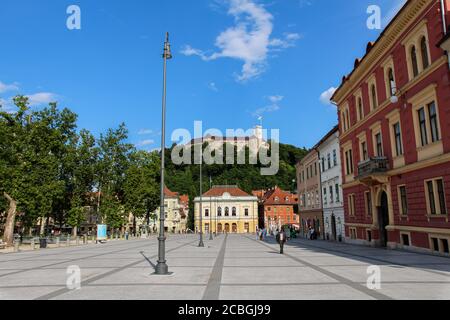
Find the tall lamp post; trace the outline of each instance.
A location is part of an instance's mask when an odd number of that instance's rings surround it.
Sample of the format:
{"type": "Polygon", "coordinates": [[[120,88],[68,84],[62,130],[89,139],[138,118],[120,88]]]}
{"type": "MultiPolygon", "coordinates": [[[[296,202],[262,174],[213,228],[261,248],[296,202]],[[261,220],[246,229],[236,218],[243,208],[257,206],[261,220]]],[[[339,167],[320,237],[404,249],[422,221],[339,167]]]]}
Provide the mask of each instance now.
{"type": "MultiPolygon", "coordinates": [[[[213,213],[212,208],[212,196],[210,196],[210,228],[209,226],[210,239],[208,240],[213,240],[212,227],[212,211],[213,213]]],[[[212,179],[210,175],[210,191],[212,188],[212,179]]]]}
{"type": "Polygon", "coordinates": [[[200,214],[199,221],[200,235],[199,243],[198,247],[204,247],[203,236],[203,230],[202,219],[203,215],[202,200],[202,170],[203,154],[203,150],[201,150],[200,158],[200,214]]]}
{"type": "Polygon", "coordinates": [[[162,120],[161,143],[161,183],[160,187],[161,191],[160,200],[160,230],[158,239],[159,243],[158,250],[158,260],[157,264],[155,268],[155,273],[158,275],[164,275],[168,274],[168,265],[166,264],[165,253],[165,239],[166,241],[164,225],[165,227],[165,197],[164,193],[165,185],[164,179],[165,167],[165,141],[166,119],[166,76],[167,60],[172,59],[169,40],[169,34],[167,31],[166,35],[166,39],[164,44],[163,61],[164,61],[163,68],[163,87],[162,110],[162,120]]]}

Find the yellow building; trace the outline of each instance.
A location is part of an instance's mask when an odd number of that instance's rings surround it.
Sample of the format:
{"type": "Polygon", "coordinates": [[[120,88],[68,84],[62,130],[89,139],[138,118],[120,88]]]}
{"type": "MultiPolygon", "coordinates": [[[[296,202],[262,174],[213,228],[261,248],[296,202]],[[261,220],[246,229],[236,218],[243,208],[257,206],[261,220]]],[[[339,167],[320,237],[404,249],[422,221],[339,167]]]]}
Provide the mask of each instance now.
{"type": "Polygon", "coordinates": [[[203,198],[198,197],[194,199],[195,211],[195,231],[198,233],[200,224],[200,203],[202,208],[202,229],[205,234],[211,231],[215,233],[221,233],[225,232],[232,233],[255,233],[258,223],[258,198],[248,194],[236,186],[215,186],[201,197],[203,198]]]}

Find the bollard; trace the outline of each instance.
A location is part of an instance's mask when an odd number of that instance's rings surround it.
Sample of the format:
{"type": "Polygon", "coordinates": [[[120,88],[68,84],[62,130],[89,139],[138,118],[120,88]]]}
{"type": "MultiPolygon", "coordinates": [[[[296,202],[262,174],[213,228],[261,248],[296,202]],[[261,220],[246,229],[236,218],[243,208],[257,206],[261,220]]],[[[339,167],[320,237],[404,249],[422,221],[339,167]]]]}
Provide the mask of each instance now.
{"type": "Polygon", "coordinates": [[[70,237],[67,237],[66,244],[66,246],[70,246],[70,241],[71,241],[70,237]]]}
{"type": "Polygon", "coordinates": [[[33,237],[30,242],[31,248],[31,250],[35,250],[35,242],[33,237]]]}
{"type": "Polygon", "coordinates": [[[56,237],[56,245],[59,249],[60,245],[60,237],[56,237]]]}
{"type": "Polygon", "coordinates": [[[78,247],[80,238],[78,235],[76,238],[76,244],[78,247]]]}
{"type": "Polygon", "coordinates": [[[87,235],[84,235],[84,240],[83,238],[84,244],[88,244],[88,239],[87,235]]]}
{"type": "Polygon", "coordinates": [[[14,252],[18,252],[20,251],[19,249],[20,241],[16,241],[18,240],[14,241],[14,252]]]}

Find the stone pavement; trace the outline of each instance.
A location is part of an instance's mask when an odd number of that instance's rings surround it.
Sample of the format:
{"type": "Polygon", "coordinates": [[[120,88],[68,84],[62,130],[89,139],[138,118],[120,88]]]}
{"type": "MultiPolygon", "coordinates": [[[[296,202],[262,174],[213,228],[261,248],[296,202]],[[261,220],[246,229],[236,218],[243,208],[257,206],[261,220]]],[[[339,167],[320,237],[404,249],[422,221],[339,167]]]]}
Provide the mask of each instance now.
{"type": "Polygon", "coordinates": [[[198,237],[194,235],[170,235],[166,244],[168,265],[172,274],[167,276],[152,275],[152,266],[157,260],[157,238],[109,242],[105,244],[89,245],[0,255],[0,299],[66,299],[81,300],[94,299],[107,300],[111,299],[178,300],[250,300],[321,299],[325,300],[350,299],[450,299],[450,259],[420,254],[330,243],[319,241],[293,240],[285,248],[285,255],[279,255],[277,244],[271,239],[266,242],[257,241],[254,235],[221,235],[212,241],[205,239],[205,248],[197,248],[198,237]],[[66,286],[68,266],[78,266],[81,270],[81,290],[69,290],[66,286]],[[371,290],[367,288],[367,268],[373,265],[379,266],[381,271],[381,290],[371,290]]]}

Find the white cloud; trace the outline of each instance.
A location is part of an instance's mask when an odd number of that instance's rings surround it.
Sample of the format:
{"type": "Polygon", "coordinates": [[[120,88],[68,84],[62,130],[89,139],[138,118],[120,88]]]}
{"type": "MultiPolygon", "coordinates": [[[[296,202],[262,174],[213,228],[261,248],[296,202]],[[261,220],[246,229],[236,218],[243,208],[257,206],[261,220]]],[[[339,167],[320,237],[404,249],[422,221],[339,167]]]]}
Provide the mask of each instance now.
{"type": "Polygon", "coordinates": [[[227,29],[218,35],[215,42],[215,46],[221,50],[209,55],[201,50],[193,48],[187,44],[183,49],[181,53],[187,56],[199,56],[202,60],[207,61],[215,60],[221,58],[230,58],[240,60],[245,63],[242,67],[241,74],[237,75],[237,80],[243,82],[257,77],[264,72],[267,62],[268,54],[270,50],[276,50],[285,49],[292,46],[301,37],[295,33],[285,34],[283,39],[271,38],[273,30],[273,16],[261,5],[256,3],[251,0],[230,0],[228,14],[234,17],[235,25],[227,29]]]}
{"type": "Polygon", "coordinates": [[[218,89],[215,83],[216,82],[211,82],[208,84],[208,88],[213,91],[218,92],[218,89]]]}
{"type": "Polygon", "coordinates": [[[334,93],[336,92],[337,88],[333,87],[330,88],[322,93],[320,96],[320,100],[322,104],[327,105],[331,105],[331,101],[330,100],[334,93]]]}
{"type": "Polygon", "coordinates": [[[0,81],[0,93],[3,93],[9,91],[15,91],[19,90],[18,84],[16,83],[10,84],[6,84],[0,81]]]}
{"type": "Polygon", "coordinates": [[[150,145],[152,145],[156,142],[154,140],[148,139],[149,140],[144,140],[139,142],[137,145],[138,147],[142,147],[150,145]]]}
{"type": "Polygon", "coordinates": [[[141,129],[140,131],[139,129],[138,135],[148,135],[153,134],[153,130],[149,129],[141,129]]]}
{"type": "Polygon", "coordinates": [[[253,114],[254,117],[261,118],[263,114],[268,113],[275,112],[281,109],[281,108],[279,104],[284,98],[284,96],[277,95],[271,96],[267,97],[268,101],[269,99],[270,104],[264,107],[257,109],[253,114]]]}
{"type": "Polygon", "coordinates": [[[53,102],[55,102],[57,99],[57,95],[56,95],[52,93],[44,92],[40,92],[42,93],[31,94],[33,95],[27,95],[29,102],[31,106],[36,105],[40,105],[47,104],[53,102]]]}
{"type": "Polygon", "coordinates": [[[12,102],[2,98],[0,98],[0,110],[7,113],[13,113],[16,111],[16,107],[14,106],[12,102]]]}

